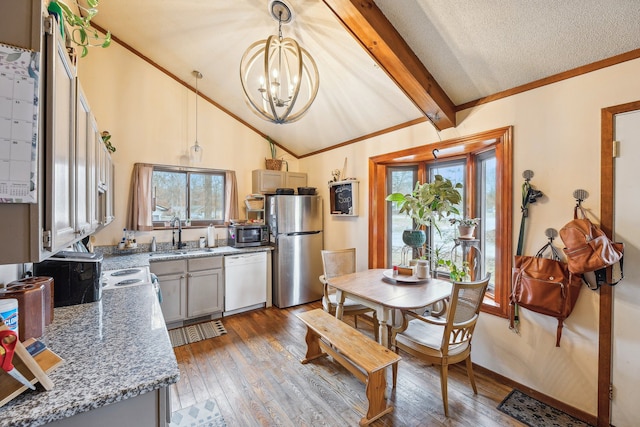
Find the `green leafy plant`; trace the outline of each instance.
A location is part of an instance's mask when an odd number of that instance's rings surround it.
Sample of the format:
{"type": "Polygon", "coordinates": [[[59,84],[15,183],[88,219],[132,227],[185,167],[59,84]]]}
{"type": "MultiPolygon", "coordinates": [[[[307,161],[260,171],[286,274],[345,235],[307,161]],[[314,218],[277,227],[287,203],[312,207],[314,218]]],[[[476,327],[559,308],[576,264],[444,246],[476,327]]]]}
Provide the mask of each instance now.
{"type": "Polygon", "coordinates": [[[461,183],[454,184],[448,179],[443,178],[441,175],[435,175],[434,181],[421,184],[417,181],[413,191],[409,194],[393,193],[387,196],[385,200],[398,203],[400,213],[405,213],[415,221],[417,230],[422,226],[428,226],[432,225],[439,231],[436,221],[452,214],[460,214],[456,207],[461,201],[461,195],[459,189],[463,188],[461,183]]]}
{"type": "Polygon", "coordinates": [[[111,136],[109,132],[108,131],[104,131],[102,132],[101,133],[101,137],[103,142],[108,150],[112,153],[116,151],[116,148],[111,144],[110,140],[111,136]]]}
{"type": "Polygon", "coordinates": [[[268,136],[266,136],[265,139],[267,139],[270,148],[271,156],[272,159],[276,159],[276,146],[273,140],[268,136]]]}
{"type": "Polygon", "coordinates": [[[458,282],[462,281],[468,276],[469,272],[469,265],[468,261],[463,261],[461,266],[457,265],[457,264],[450,260],[438,259],[438,265],[443,266],[448,268],[451,280],[458,282]]]}
{"type": "Polygon", "coordinates": [[[470,227],[479,225],[480,219],[481,218],[450,218],[449,221],[452,225],[466,226],[470,227]]]}
{"type": "MultiPolygon", "coordinates": [[[[105,48],[109,46],[111,42],[111,35],[109,31],[103,36],[94,28],[90,24],[91,19],[98,13],[98,0],[86,0],[87,7],[82,6],[78,1],[72,0],[80,12],[80,15],[76,14],[71,7],[61,0],[51,0],[51,3],[59,5],[64,19],[71,29],[69,36],[72,42],[81,48],[81,57],[87,56],[88,51],[88,47],[100,47],[105,48]]],[[[48,9],[53,9],[51,4],[48,9]]]]}

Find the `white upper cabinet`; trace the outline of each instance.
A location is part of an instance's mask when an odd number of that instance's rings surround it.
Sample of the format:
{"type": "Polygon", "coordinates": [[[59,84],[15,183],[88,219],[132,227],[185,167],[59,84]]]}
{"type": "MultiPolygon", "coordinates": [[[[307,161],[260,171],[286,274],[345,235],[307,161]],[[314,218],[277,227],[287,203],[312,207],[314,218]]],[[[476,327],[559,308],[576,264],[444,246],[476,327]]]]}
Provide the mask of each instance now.
{"type": "Polygon", "coordinates": [[[45,146],[45,159],[50,168],[45,168],[46,203],[44,228],[45,232],[44,248],[56,253],[76,240],[75,215],[75,120],[74,116],[76,103],[75,94],[75,69],[71,63],[59,31],[53,31],[47,37],[46,97],[45,146]]]}

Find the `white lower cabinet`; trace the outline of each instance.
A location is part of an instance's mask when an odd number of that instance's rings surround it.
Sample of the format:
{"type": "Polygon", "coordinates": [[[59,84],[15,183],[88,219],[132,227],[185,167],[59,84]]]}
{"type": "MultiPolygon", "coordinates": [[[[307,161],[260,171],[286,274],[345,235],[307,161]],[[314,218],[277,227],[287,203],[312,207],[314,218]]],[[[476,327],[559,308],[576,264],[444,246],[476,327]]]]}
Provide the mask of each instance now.
{"type": "Polygon", "coordinates": [[[151,262],[150,266],[151,272],[157,276],[162,295],[161,307],[166,324],[170,324],[208,315],[214,315],[223,311],[224,286],[223,265],[222,256],[151,262]]]}

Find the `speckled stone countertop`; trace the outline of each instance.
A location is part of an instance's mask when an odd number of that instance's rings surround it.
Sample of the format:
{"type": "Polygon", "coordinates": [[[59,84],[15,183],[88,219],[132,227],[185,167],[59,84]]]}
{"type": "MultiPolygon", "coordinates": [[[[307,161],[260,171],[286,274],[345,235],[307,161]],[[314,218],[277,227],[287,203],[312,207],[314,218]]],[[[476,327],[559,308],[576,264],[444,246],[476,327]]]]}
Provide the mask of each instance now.
{"type": "Polygon", "coordinates": [[[104,254],[102,266],[103,271],[131,268],[136,267],[149,266],[150,262],[171,260],[200,257],[230,255],[242,253],[271,251],[274,248],[270,246],[262,246],[242,248],[236,248],[228,246],[199,249],[194,248],[181,250],[175,250],[159,252],[140,252],[129,254],[104,254]]]}
{"type": "Polygon", "coordinates": [[[0,409],[0,426],[37,426],[127,399],[176,383],[179,378],[179,370],[157,298],[152,286],[150,284],[103,291],[102,301],[58,308],[54,312],[54,322],[46,328],[46,333],[42,339],[50,349],[63,358],[64,362],[49,374],[55,386],[49,391],[45,391],[39,384],[35,391],[27,390],[0,409]]]}

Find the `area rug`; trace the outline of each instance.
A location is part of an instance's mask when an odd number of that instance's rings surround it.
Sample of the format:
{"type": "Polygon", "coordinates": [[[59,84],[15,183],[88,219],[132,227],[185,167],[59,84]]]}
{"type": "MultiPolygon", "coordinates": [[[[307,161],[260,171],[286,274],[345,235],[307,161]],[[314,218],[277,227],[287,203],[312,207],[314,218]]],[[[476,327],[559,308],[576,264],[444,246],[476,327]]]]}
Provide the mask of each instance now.
{"type": "Polygon", "coordinates": [[[219,336],[228,333],[220,320],[211,321],[173,329],[168,331],[172,346],[176,347],[219,336]]]}
{"type": "Polygon", "coordinates": [[[593,427],[588,424],[575,418],[570,415],[555,408],[545,404],[529,396],[518,390],[514,389],[497,407],[500,411],[531,427],[593,427]]]}
{"type": "Polygon", "coordinates": [[[226,427],[225,421],[219,410],[218,406],[214,400],[210,399],[209,400],[181,409],[172,413],[170,427],[226,427]]]}

